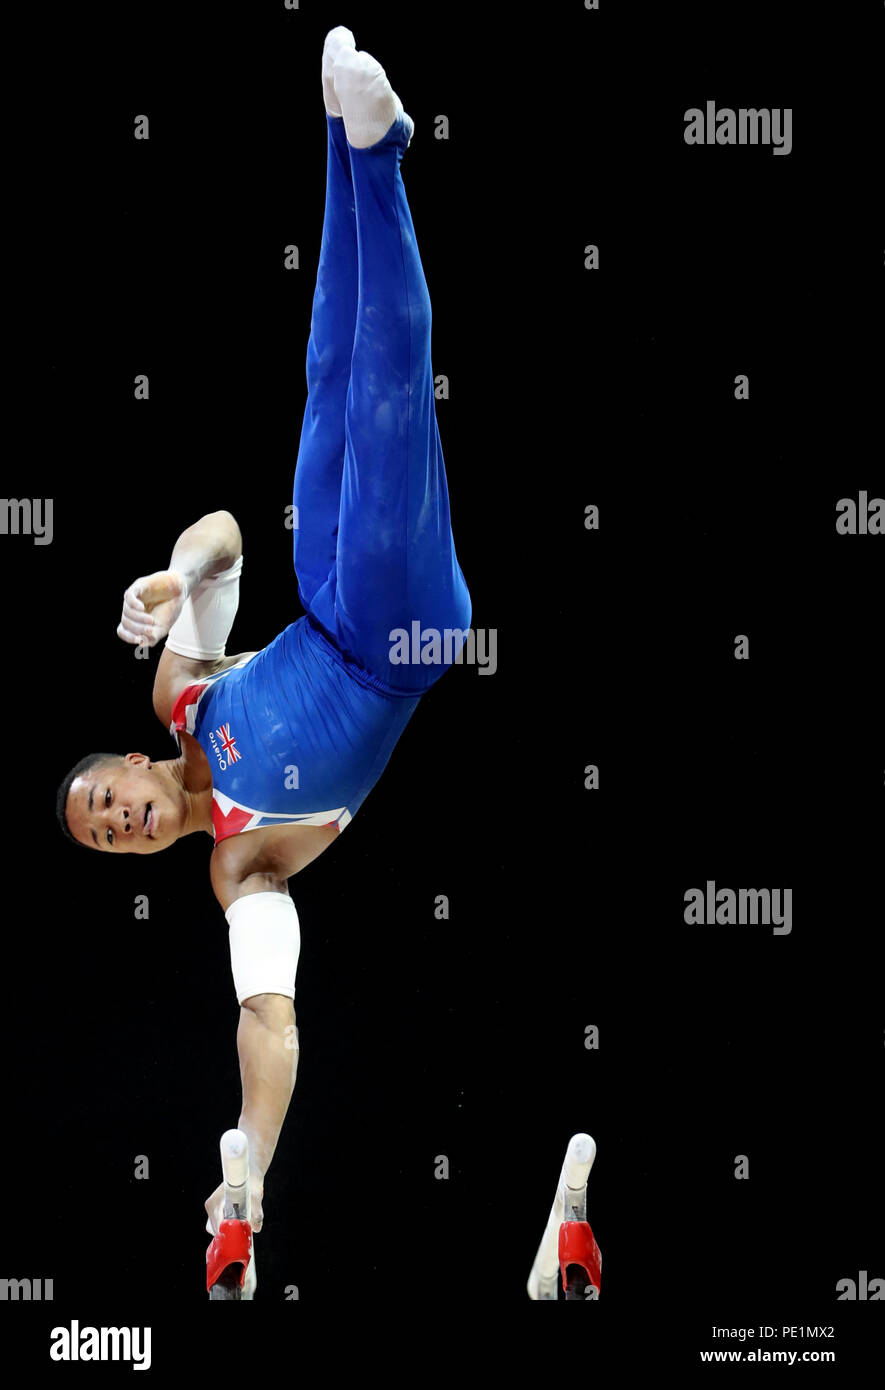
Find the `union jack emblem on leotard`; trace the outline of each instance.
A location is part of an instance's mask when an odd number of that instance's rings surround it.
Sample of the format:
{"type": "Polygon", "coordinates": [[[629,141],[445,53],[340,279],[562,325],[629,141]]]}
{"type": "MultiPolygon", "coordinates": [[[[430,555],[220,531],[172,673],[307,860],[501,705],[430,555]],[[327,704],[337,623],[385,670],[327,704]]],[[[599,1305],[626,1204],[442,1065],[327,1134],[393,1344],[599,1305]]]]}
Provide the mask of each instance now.
{"type": "Polygon", "coordinates": [[[228,761],[233,763],[241,759],[242,755],[236,750],[234,738],[231,736],[229,724],[224,724],[215,731],[222,742],[222,749],[228,761]]]}

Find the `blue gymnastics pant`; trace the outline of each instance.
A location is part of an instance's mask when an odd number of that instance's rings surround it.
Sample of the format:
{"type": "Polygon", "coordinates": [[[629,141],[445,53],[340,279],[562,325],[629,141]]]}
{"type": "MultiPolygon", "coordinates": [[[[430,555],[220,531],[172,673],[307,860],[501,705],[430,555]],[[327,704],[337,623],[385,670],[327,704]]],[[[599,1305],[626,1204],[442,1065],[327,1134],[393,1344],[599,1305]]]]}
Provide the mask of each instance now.
{"type": "MultiPolygon", "coordinates": [[[[431,304],[400,167],[408,136],[401,116],[382,140],[367,149],[354,149],[346,139],[343,119],[327,116],[327,180],[323,231],[307,356],[307,398],[294,481],[294,561],[300,600],[311,620],[348,660],[355,661],[396,693],[417,694],[432,686],[447,665],[391,664],[391,631],[415,628],[467,633],[472,615],[471,598],[457,559],[451,526],[447,481],[436,414],[431,356],[431,304]]],[[[449,644],[445,654],[452,660],[464,639],[449,644]]]]}

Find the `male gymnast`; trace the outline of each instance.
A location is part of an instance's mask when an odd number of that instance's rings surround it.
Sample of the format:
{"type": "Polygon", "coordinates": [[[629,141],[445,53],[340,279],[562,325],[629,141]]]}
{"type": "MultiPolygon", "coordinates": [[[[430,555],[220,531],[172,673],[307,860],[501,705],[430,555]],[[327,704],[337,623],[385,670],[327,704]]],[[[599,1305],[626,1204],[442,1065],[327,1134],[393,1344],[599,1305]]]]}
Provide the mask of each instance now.
{"type": "MultiPolygon", "coordinates": [[[[209,869],[212,888],[228,922],[232,973],[240,1010],[237,1039],[244,1096],[238,1126],[250,1139],[252,1230],[262,1229],[264,1184],[294,1087],[299,1055],[294,1000],[301,927],[287,882],[336,840],[374,786],[421,697],[456,658],[468,635],[473,606],[455,552],[431,367],[431,305],[399,164],[415,129],[379,64],[340,26],[326,36],[321,67],[327,131],[326,202],[307,356],[307,398],[294,480],[294,565],[302,615],[259,652],[224,654],[239,600],[243,540],[237,522],[226,509],[205,515],[178,536],[167,568],[135,580],[125,592],[118,636],[127,643],[152,647],[166,637],[153,685],[153,710],[177,743],[179,757],[157,761],[140,752],[89,755],[76,764],[58,789],[57,816],[67,837],[99,854],[154,854],[195,831],[214,837],[209,869]],[[451,637],[435,663],[392,661],[394,629],[412,631],[414,621],[451,637]]],[[[216,1234],[222,1215],[223,1184],[206,1200],[207,1230],[216,1234]]]]}

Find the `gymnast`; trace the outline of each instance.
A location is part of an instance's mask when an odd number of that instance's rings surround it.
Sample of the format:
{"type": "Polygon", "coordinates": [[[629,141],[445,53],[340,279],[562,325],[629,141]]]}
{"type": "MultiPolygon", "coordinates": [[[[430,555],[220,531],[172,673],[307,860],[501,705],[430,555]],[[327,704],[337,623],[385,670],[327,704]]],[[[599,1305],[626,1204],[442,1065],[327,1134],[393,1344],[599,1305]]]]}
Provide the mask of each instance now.
{"type": "MultiPolygon", "coordinates": [[[[340,26],[326,35],[321,66],[327,133],[326,201],[307,355],[307,397],[293,486],[294,566],[302,614],[261,651],[225,655],[238,603],[243,556],[240,528],[229,510],[210,512],[180,534],[166,568],[135,580],[125,592],[118,635],[124,642],[150,648],[166,638],[153,685],[153,711],[175,738],[179,756],[158,761],[140,752],[91,754],[74,765],[58,789],[57,816],[67,838],[102,855],[154,854],[195,831],[213,836],[209,881],[228,924],[232,974],[240,1009],[237,1040],[244,1097],[238,1126],[249,1138],[253,1231],[262,1229],[264,1182],[294,1089],[299,1051],[293,999],[301,929],[287,881],[334,843],[378,780],[420,699],[452,663],[467,637],[473,607],[454,547],[431,364],[431,305],[400,167],[415,128],[379,64],[340,26]],[[415,623],[457,635],[437,664],[392,660],[393,633],[415,623]]],[[[215,1233],[222,1215],[222,1183],[205,1203],[208,1231],[215,1233]]]]}

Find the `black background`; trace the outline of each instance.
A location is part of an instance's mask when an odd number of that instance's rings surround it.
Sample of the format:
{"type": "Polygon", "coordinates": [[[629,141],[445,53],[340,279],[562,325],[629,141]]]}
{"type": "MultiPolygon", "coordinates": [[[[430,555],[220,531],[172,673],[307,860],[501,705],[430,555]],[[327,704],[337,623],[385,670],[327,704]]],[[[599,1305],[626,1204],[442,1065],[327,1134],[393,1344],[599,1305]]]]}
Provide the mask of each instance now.
{"type": "MultiPolygon", "coordinates": [[[[836,1300],[839,1279],[885,1276],[881,1190],[883,837],[882,538],[836,535],[838,499],[885,494],[881,449],[881,122],[873,64],[882,39],[882,7],[580,5],[427,7],[349,2],[279,4],[48,11],[10,59],[21,82],[8,136],[14,248],[8,268],[25,304],[13,338],[4,493],[54,498],[54,543],[0,537],[6,631],[4,1044],[7,1180],[0,1277],[54,1278],[55,1303],[0,1309],[3,1330],[32,1366],[48,1364],[48,1328],[70,1322],[153,1326],[155,1374],[167,1374],[184,1348],[204,1371],[271,1347],[297,1372],[299,1341],[366,1313],[388,1331],[425,1319],[434,1346],[455,1345],[475,1318],[490,1356],[529,1337],[559,1350],[563,1333],[518,1315],[569,1135],[586,1128],[598,1141],[588,1214],[603,1254],[602,1294],[573,1339],[582,1365],[693,1366],[715,1325],[835,1325],[839,1366],[860,1361],[880,1309],[836,1300]],[[319,65],[325,31],[342,22],[383,65],[417,127],[402,167],[434,308],[433,361],[452,391],[438,406],[459,559],[473,596],[473,628],[498,630],[497,673],[456,666],[421,703],[381,780],[343,838],[290,884],[303,928],[296,1003],[302,1051],[295,1094],[267,1181],[249,1345],[206,1304],[204,1200],[219,1182],[218,1137],[239,1115],[236,1020],[225,925],[208,883],[209,841],[194,835],[158,858],[105,864],[63,842],[51,814],[57,782],[91,748],[175,755],[150,709],[152,667],[114,637],[126,584],[165,565],[178,533],[204,512],[227,506],[241,522],[247,568],[229,651],[260,648],[300,613],[285,522],[305,398],[304,360],[322,223],[326,149],[319,65]],[[683,893],[707,881],[794,889],[793,932],[685,926],[683,893]],[[794,109],[794,151],[684,144],[684,110],[716,105],[794,109]],[[150,116],[150,141],[131,138],[135,115],[150,116]],[[136,374],[149,374],[151,401],[133,400],[136,374]],[[734,661],[736,634],[750,637],[750,661],[734,661]],[[600,790],[583,789],[587,764],[600,766],[600,790]],[[149,921],[134,920],[135,895],[149,895],[149,921]],[[137,1154],[149,1156],[150,1181],[134,1181],[137,1154]],[[283,247],[295,243],[301,269],[284,270],[283,247]],[[737,374],[749,375],[749,401],[733,399],[737,374]],[[588,504],[600,507],[600,531],[583,528],[588,504]],[[588,244],[600,246],[600,270],[583,268],[588,244]],[[749,1181],[734,1180],[737,1154],[749,1156],[749,1181]]],[[[396,1366],[398,1340],[364,1354],[396,1366]]]]}

